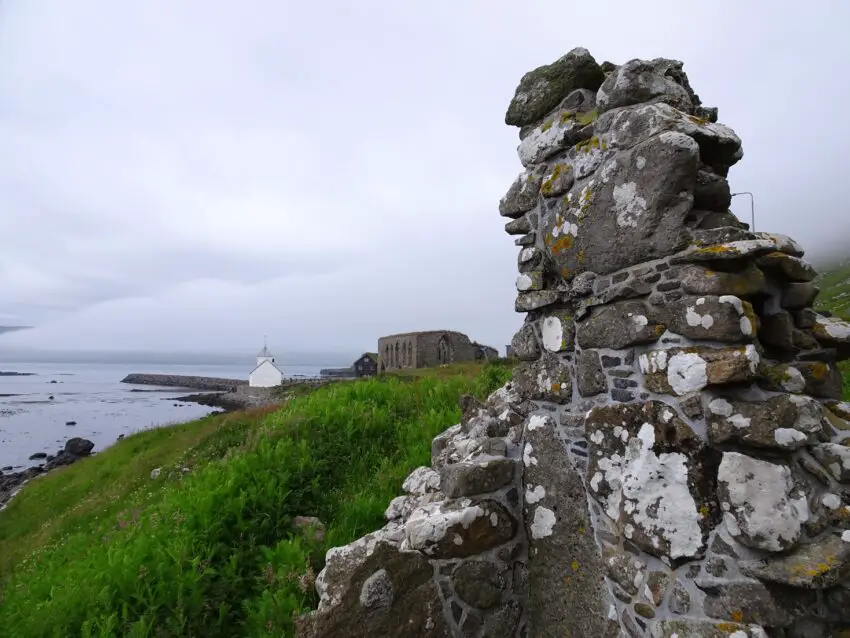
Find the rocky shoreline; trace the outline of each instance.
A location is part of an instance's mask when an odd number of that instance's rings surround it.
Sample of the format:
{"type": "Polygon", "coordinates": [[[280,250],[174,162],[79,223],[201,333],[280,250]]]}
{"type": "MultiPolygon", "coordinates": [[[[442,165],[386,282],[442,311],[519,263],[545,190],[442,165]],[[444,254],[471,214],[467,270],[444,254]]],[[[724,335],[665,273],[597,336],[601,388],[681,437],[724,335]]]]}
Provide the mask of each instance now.
{"type": "Polygon", "coordinates": [[[247,386],[249,381],[242,379],[229,379],[208,377],[173,375],[131,373],[121,380],[121,383],[140,385],[150,385],[196,389],[200,390],[229,392],[241,386],[247,386]]]}
{"type": "Polygon", "coordinates": [[[38,376],[34,373],[25,373],[10,371],[0,371],[0,377],[4,377],[27,376],[38,376]]]}
{"type": "Polygon", "coordinates": [[[4,509],[7,504],[28,481],[44,474],[59,467],[70,465],[83,458],[90,456],[95,444],[87,439],[76,437],[66,442],[65,446],[54,455],[44,455],[45,464],[34,466],[18,472],[10,472],[11,467],[6,467],[0,470],[0,510],[4,509]]]}

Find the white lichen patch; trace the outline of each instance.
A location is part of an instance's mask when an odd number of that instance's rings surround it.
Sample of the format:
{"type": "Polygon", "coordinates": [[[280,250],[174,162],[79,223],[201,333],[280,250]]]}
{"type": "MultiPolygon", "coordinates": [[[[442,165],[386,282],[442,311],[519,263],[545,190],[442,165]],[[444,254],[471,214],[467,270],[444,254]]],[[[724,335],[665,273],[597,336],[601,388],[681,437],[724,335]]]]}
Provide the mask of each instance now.
{"type": "Polygon", "coordinates": [[[553,238],[557,238],[563,235],[566,236],[568,235],[574,237],[578,235],[579,229],[577,224],[566,219],[559,224],[555,224],[552,229],[551,232],[553,238]]]}
{"type": "Polygon", "coordinates": [[[542,344],[547,351],[554,352],[560,352],[564,347],[564,330],[562,322],[558,317],[551,316],[545,318],[541,325],[541,330],[542,344]]]}
{"type": "Polygon", "coordinates": [[[670,548],[667,552],[672,559],[695,556],[703,546],[699,512],[688,487],[687,457],[679,453],[664,453],[657,455],[652,451],[655,441],[654,427],[648,423],[643,423],[636,437],[629,439],[622,469],[622,492],[623,502],[629,505],[627,515],[635,527],[641,529],[657,548],[662,542],[670,548]]]}
{"type": "Polygon", "coordinates": [[[706,330],[709,330],[714,324],[714,318],[709,314],[702,315],[697,312],[695,306],[688,306],[686,310],[686,321],[689,326],[694,327],[700,326],[706,330]]]}
{"type": "Polygon", "coordinates": [[[833,493],[825,493],[821,499],[821,503],[827,508],[831,510],[837,510],[841,505],[841,500],[839,496],[833,493]]]}
{"type": "Polygon", "coordinates": [[[562,146],[563,139],[567,128],[575,126],[575,121],[563,122],[559,112],[532,131],[520,143],[517,150],[522,165],[526,167],[539,162],[549,156],[562,146]]]}
{"type": "Polygon", "coordinates": [[[529,418],[528,427],[528,431],[534,431],[541,428],[545,427],[551,424],[551,420],[549,417],[542,415],[533,415],[529,418]]]}
{"type": "Polygon", "coordinates": [[[520,274],[516,280],[516,287],[518,291],[523,292],[531,290],[533,286],[533,281],[531,277],[526,274],[520,274]]]}
{"type": "Polygon", "coordinates": [[[728,417],[732,416],[734,409],[731,403],[729,403],[726,399],[720,398],[716,398],[709,403],[708,408],[711,413],[716,415],[728,417]]]}
{"type": "Polygon", "coordinates": [[[636,158],[636,166],[638,170],[642,170],[645,166],[647,161],[645,157],[643,156],[638,155],[636,158]]]}
{"type": "Polygon", "coordinates": [[[728,417],[727,416],[727,421],[736,428],[741,429],[750,427],[751,423],[751,419],[740,414],[734,414],[728,417]]]}
{"type": "Polygon", "coordinates": [[[800,443],[807,441],[807,435],[800,431],[792,428],[777,428],[774,433],[774,437],[777,444],[785,448],[796,449],[800,443]]]}
{"type": "Polygon", "coordinates": [[[637,184],[634,182],[628,182],[623,184],[615,186],[612,193],[614,201],[614,209],[616,216],[618,226],[625,228],[629,227],[636,228],[640,217],[647,211],[647,203],[645,199],[637,195],[637,184]]]}
{"type": "Polygon", "coordinates": [[[830,337],[839,341],[850,341],[850,323],[848,323],[832,317],[825,317],[821,315],[817,315],[816,320],[817,328],[830,337]]]}
{"type": "Polygon", "coordinates": [[[526,467],[539,464],[537,458],[533,456],[533,448],[530,443],[526,443],[523,450],[523,462],[526,467]]]}
{"type": "Polygon", "coordinates": [[[405,530],[407,545],[412,549],[422,550],[442,540],[447,534],[449,530],[458,526],[467,529],[476,519],[486,516],[486,511],[479,506],[468,506],[457,510],[445,511],[440,508],[441,503],[418,508],[412,512],[405,525],[405,530]]]}
{"type": "Polygon", "coordinates": [[[532,260],[535,255],[536,249],[532,247],[524,247],[520,252],[519,259],[520,263],[526,263],[532,260]]]}
{"type": "Polygon", "coordinates": [[[789,467],[760,460],[735,452],[725,452],[718,470],[718,479],[721,489],[728,495],[729,511],[724,517],[728,532],[739,541],[748,546],[774,552],[783,551],[798,541],[801,531],[801,524],[791,498],[793,481],[789,467]]]}
{"type": "Polygon", "coordinates": [[[845,542],[846,542],[850,543],[850,530],[845,530],[842,534],[841,539],[845,542]]]}
{"type": "Polygon", "coordinates": [[[701,390],[708,384],[707,369],[707,363],[698,354],[684,352],[672,356],[667,365],[667,381],[676,394],[682,395],[701,390]]]}
{"type": "Polygon", "coordinates": [[[600,171],[600,176],[603,183],[607,183],[610,181],[611,177],[618,167],[616,159],[613,159],[608,162],[604,164],[600,171]]]}
{"type": "Polygon", "coordinates": [[[402,488],[406,493],[421,496],[429,492],[437,492],[440,488],[440,474],[430,467],[420,466],[413,471],[402,483],[402,488]]]}
{"type": "Polygon", "coordinates": [[[648,320],[646,316],[639,314],[632,316],[632,319],[637,329],[640,330],[648,325],[648,320]]]}
{"type": "Polygon", "coordinates": [[[554,512],[542,506],[537,506],[535,510],[533,519],[530,525],[530,531],[533,539],[541,539],[552,535],[556,519],[554,512]]]}
{"type": "Polygon", "coordinates": [[[671,131],[665,131],[659,135],[660,141],[664,143],[687,151],[695,154],[699,152],[698,145],[696,141],[691,137],[682,133],[671,131]]]}
{"type": "Polygon", "coordinates": [[[534,504],[538,502],[543,499],[546,495],[545,489],[542,485],[538,485],[531,489],[526,489],[525,496],[526,503],[530,504],[534,504]]]}
{"type": "Polygon", "coordinates": [[[781,380],[780,384],[786,391],[794,393],[800,393],[804,391],[806,383],[805,378],[799,370],[793,367],[788,366],[785,370],[785,377],[781,380]]]}
{"type": "Polygon", "coordinates": [[[639,365],[642,373],[647,374],[651,373],[662,372],[667,369],[668,363],[668,354],[666,350],[655,350],[639,356],[639,365]]]}

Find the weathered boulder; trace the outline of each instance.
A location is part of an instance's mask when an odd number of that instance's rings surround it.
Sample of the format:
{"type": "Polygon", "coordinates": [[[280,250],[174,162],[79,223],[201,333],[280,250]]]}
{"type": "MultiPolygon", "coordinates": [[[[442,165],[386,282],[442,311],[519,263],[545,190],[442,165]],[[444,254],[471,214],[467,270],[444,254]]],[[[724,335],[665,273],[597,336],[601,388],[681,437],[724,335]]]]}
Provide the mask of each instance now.
{"type": "Polygon", "coordinates": [[[779,584],[810,589],[824,589],[835,586],[850,575],[850,532],[842,535],[827,535],[819,540],[797,547],[791,554],[770,556],[758,561],[743,561],[738,565],[745,576],[779,584]]]}
{"type": "Polygon", "coordinates": [[[456,463],[444,466],[440,474],[440,479],[442,490],[448,498],[453,498],[495,491],[513,481],[516,467],[516,461],[512,459],[483,456],[473,461],[456,463]]]}
{"type": "Polygon", "coordinates": [[[751,305],[735,296],[726,295],[718,297],[711,296],[693,297],[684,297],[667,304],[663,312],[664,322],[672,332],[694,340],[705,339],[727,342],[748,342],[754,339],[758,321],[751,305]]]}
{"type": "Polygon", "coordinates": [[[652,318],[654,314],[643,301],[627,300],[593,308],[589,316],[576,324],[576,335],[578,343],[583,349],[604,348],[622,349],[633,345],[657,342],[666,327],[652,318]]]}
{"type": "Polygon", "coordinates": [[[815,321],[812,331],[815,338],[819,342],[825,347],[836,348],[839,361],[840,360],[850,359],[850,323],[846,322],[834,317],[826,317],[819,314],[815,316],[815,321]]]}
{"type": "Polygon", "coordinates": [[[602,69],[585,48],[575,48],[552,64],[542,66],[524,75],[508,108],[504,122],[509,125],[522,126],[537,122],[575,89],[588,89],[595,92],[604,81],[602,69]]]}
{"type": "Polygon", "coordinates": [[[760,356],[753,345],[725,348],[695,347],[651,350],[640,356],[639,361],[647,388],[656,393],[683,395],[702,390],[708,386],[753,381],[756,377],[760,356]]]}
{"type": "Polygon", "coordinates": [[[525,171],[518,176],[500,202],[499,207],[500,214],[505,217],[518,218],[535,207],[537,203],[541,185],[545,175],[545,167],[525,171]]]}
{"type": "Polygon", "coordinates": [[[780,395],[759,402],[729,401],[723,398],[716,398],[709,403],[708,433],[711,444],[718,445],[733,443],[753,447],[792,451],[814,441],[814,437],[821,431],[821,422],[823,418],[823,409],[817,401],[806,397],[790,395],[780,395]]]}
{"type": "Polygon", "coordinates": [[[595,350],[582,350],[577,354],[576,361],[576,376],[577,388],[580,395],[584,397],[594,396],[608,391],[608,384],[603,369],[598,352],[595,350]]]}
{"type": "Polygon", "coordinates": [[[522,397],[533,400],[551,401],[557,403],[568,403],[572,397],[572,375],[569,365],[564,361],[555,355],[549,354],[541,357],[537,362],[523,362],[514,369],[513,378],[517,390],[522,397]]]}

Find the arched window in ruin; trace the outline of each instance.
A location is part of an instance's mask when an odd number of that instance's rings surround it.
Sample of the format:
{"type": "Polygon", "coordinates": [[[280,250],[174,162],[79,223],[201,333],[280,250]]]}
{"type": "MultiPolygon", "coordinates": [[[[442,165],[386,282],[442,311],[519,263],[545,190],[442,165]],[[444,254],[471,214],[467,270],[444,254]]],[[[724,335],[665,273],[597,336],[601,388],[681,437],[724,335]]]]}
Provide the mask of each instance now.
{"type": "Polygon", "coordinates": [[[407,344],[407,365],[412,367],[413,363],[413,349],[412,342],[408,341],[407,344]]]}
{"type": "Polygon", "coordinates": [[[448,364],[452,362],[454,357],[453,347],[447,335],[443,335],[439,340],[437,349],[438,353],[438,360],[440,364],[448,364]]]}
{"type": "Polygon", "coordinates": [[[399,343],[397,342],[396,341],[394,348],[394,354],[395,366],[397,367],[401,367],[401,363],[399,343]]]}
{"type": "Polygon", "coordinates": [[[391,367],[390,349],[390,345],[389,344],[385,344],[384,355],[384,366],[387,367],[391,367]]]}

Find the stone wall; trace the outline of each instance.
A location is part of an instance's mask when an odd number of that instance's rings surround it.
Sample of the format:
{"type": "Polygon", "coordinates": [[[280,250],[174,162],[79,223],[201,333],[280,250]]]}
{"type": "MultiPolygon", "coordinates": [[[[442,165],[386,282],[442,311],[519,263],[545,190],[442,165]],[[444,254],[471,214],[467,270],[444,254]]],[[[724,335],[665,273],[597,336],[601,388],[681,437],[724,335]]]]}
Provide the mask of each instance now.
{"type": "Polygon", "coordinates": [[[304,623],[304,635],[333,636],[350,627],[355,635],[714,638],[823,638],[847,635],[850,618],[850,405],[840,402],[842,382],[834,362],[850,357],[850,325],[813,312],[815,274],[793,239],[751,231],[729,211],[728,171],[743,155],[739,138],[694,93],[679,61],[663,59],[599,65],[585,49],[575,49],[562,58],[523,76],[505,120],[520,127],[519,157],[525,169],[499,204],[508,232],[519,236],[517,311],[527,318],[510,345],[520,360],[512,381],[481,405],[466,399],[463,421],[434,439],[431,468],[417,468],[387,511],[388,526],[348,546],[331,550],[317,584],[322,603],[304,623]]]}
{"type": "Polygon", "coordinates": [[[244,379],[230,379],[192,376],[131,373],[122,379],[122,383],[138,385],[149,385],[197,389],[213,391],[232,391],[240,386],[247,385],[248,381],[244,379]]]}
{"type": "Polygon", "coordinates": [[[473,361],[476,357],[475,349],[467,336],[456,331],[425,331],[385,336],[378,340],[379,371],[389,371],[407,368],[423,368],[458,362],[473,361]]]}

